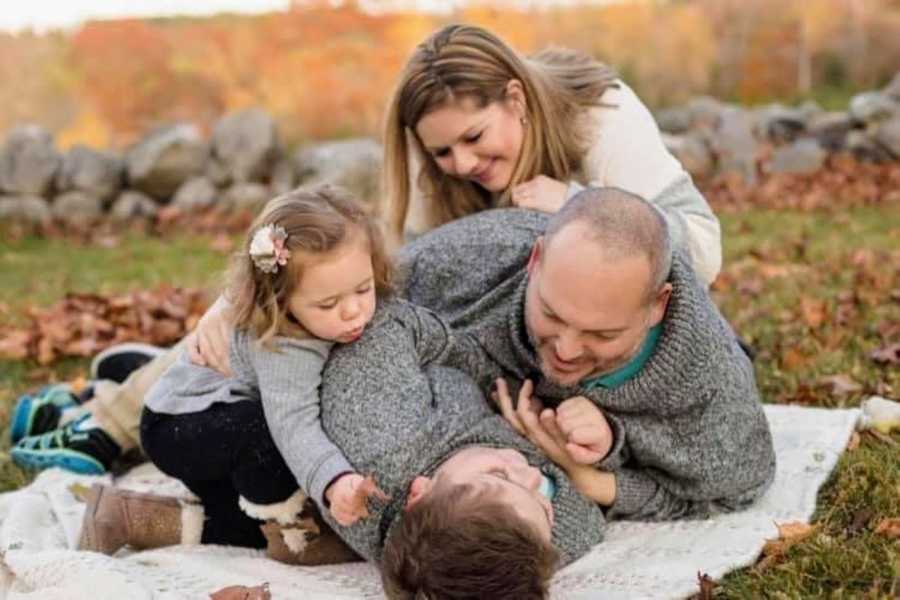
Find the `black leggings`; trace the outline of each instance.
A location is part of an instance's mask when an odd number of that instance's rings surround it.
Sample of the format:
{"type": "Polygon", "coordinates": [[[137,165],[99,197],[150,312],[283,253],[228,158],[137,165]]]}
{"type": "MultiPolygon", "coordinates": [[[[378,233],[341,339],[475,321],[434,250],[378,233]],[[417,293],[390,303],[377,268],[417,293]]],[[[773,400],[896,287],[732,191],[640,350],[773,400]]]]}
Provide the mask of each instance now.
{"type": "Polygon", "coordinates": [[[207,543],[263,548],[267,544],[259,526],[262,522],[243,513],[238,503],[239,495],[255,504],[270,504],[284,501],[298,490],[297,482],[272,440],[260,402],[242,399],[232,403],[216,403],[201,412],[174,415],[156,413],[145,407],[141,419],[141,443],[146,454],[161,471],[182,481],[203,502],[205,517],[201,541],[207,543]]]}

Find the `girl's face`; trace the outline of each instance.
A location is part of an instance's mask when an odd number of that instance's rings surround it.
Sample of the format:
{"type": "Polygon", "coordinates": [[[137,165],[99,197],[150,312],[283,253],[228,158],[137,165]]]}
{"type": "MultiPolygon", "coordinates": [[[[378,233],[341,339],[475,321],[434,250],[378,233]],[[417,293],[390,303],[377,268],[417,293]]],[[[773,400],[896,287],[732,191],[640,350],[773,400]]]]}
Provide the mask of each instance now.
{"type": "Polygon", "coordinates": [[[335,249],[325,254],[308,254],[294,251],[291,260],[303,260],[303,274],[288,303],[288,309],[295,319],[312,335],[321,339],[343,343],[351,342],[360,337],[366,325],[372,319],[376,302],[374,277],[371,254],[364,234],[357,232],[335,249]]]}
{"type": "Polygon", "coordinates": [[[444,173],[457,178],[470,180],[491,192],[504,192],[508,187],[521,150],[524,137],[524,127],[521,119],[524,115],[524,99],[519,82],[514,80],[509,84],[506,99],[493,102],[482,108],[474,98],[466,96],[437,109],[421,118],[415,128],[417,134],[425,150],[444,173]]]}

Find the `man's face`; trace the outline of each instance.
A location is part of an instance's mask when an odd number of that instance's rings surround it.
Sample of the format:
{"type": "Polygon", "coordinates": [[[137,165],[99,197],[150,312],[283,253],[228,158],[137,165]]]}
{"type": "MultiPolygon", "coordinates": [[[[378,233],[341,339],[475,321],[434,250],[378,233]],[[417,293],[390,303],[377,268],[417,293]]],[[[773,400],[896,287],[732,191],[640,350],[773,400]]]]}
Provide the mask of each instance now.
{"type": "Polygon", "coordinates": [[[511,449],[498,449],[482,447],[470,447],[457,452],[442,464],[434,475],[433,484],[435,488],[466,484],[492,498],[505,502],[525,521],[531,524],[544,540],[550,541],[553,519],[552,504],[539,491],[542,475],[538,469],[529,465],[523,454],[511,449]]]}
{"type": "Polygon", "coordinates": [[[586,237],[582,223],[572,223],[558,232],[547,246],[541,238],[536,244],[529,262],[529,275],[525,303],[526,328],[535,346],[543,375],[560,385],[571,386],[584,379],[615,371],[636,355],[649,329],[662,320],[671,288],[667,283],[651,302],[647,302],[646,291],[650,277],[650,265],[646,257],[608,259],[596,242],[586,237]]]}

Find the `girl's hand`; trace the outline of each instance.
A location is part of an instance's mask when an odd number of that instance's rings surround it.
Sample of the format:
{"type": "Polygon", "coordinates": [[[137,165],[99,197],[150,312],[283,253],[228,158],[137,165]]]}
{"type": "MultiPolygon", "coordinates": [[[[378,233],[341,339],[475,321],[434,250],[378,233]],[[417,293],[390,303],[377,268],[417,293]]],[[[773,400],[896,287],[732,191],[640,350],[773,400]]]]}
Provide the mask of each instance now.
{"type": "Polygon", "coordinates": [[[543,175],[539,175],[533,179],[515,186],[511,192],[511,199],[513,204],[518,207],[533,209],[549,213],[557,213],[565,202],[566,192],[568,188],[567,184],[543,175]]]}
{"type": "Polygon", "coordinates": [[[613,444],[613,433],[606,418],[601,410],[592,402],[584,396],[576,396],[563,401],[556,410],[556,424],[567,439],[566,449],[572,459],[579,464],[594,464],[607,456],[613,444]]]}
{"type": "Polygon", "coordinates": [[[200,366],[206,366],[214,369],[226,376],[232,376],[229,360],[230,340],[232,329],[230,304],[221,296],[207,311],[199,321],[196,328],[186,339],[187,350],[191,362],[200,366]]]}
{"type": "Polygon", "coordinates": [[[341,525],[346,527],[352,525],[359,520],[368,517],[367,501],[370,496],[383,500],[389,500],[388,496],[378,488],[372,476],[365,477],[355,473],[349,473],[341,476],[329,486],[325,493],[325,497],[329,504],[332,517],[341,525]]]}

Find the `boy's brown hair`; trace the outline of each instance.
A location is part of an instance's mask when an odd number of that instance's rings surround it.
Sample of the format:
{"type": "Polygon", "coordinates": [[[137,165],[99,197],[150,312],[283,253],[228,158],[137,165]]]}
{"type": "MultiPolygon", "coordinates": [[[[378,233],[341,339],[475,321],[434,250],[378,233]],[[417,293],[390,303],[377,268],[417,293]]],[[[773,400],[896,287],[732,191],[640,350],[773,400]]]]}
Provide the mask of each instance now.
{"type": "Polygon", "coordinates": [[[374,218],[369,214],[341,188],[329,185],[317,185],[297,189],[272,199],[266,204],[249,229],[243,247],[232,259],[226,296],[232,305],[234,324],[237,329],[251,329],[260,343],[265,344],[276,334],[307,335],[301,326],[288,315],[288,302],[302,274],[303,266],[302,254],[320,254],[330,252],[355,235],[363,234],[367,240],[372,258],[376,296],[382,298],[391,293],[392,266],[387,254],[382,234],[374,218]],[[252,240],[256,232],[267,225],[282,227],[288,236],[283,246],[293,254],[286,264],[274,273],[264,272],[254,265],[249,252],[252,240]]]}
{"type": "Polygon", "coordinates": [[[407,600],[489,598],[493,600],[540,600],[547,597],[549,583],[558,559],[558,553],[549,542],[543,540],[532,526],[521,519],[510,507],[467,485],[456,485],[443,490],[437,487],[406,512],[385,545],[382,560],[382,577],[386,595],[390,598],[407,600]]]}

